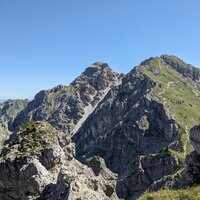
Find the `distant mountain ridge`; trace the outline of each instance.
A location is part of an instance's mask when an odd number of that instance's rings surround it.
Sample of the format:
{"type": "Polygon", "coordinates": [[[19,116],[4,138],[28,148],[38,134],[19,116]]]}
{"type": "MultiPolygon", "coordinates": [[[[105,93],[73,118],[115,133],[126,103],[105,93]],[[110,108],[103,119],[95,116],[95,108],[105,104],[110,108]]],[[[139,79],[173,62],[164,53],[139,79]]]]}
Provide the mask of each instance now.
{"type": "MultiPolygon", "coordinates": [[[[0,166],[7,167],[4,163],[6,159],[5,155],[11,156],[15,161],[18,156],[21,160],[30,158],[32,147],[37,146],[38,154],[34,165],[38,170],[45,160],[46,173],[50,173],[47,163],[51,161],[56,153],[61,156],[65,152],[72,151],[73,145],[69,148],[63,145],[63,140],[55,137],[58,130],[58,135],[66,135],[75,144],[76,154],[74,159],[81,161],[85,166],[92,167],[95,174],[103,173],[99,180],[103,180],[111,176],[116,179],[108,187],[106,181],[98,186],[90,178],[89,171],[84,171],[84,180],[88,180],[92,185],[92,189],[86,183],[82,184],[91,189],[89,194],[97,194],[93,191],[100,191],[95,199],[109,198],[109,194],[116,200],[116,193],[119,198],[130,200],[138,199],[146,191],[151,191],[169,187],[173,189],[179,184],[183,186],[184,179],[189,176],[186,172],[181,179],[175,179],[174,174],[180,174],[184,169],[184,161],[197,159],[198,155],[190,153],[195,149],[199,150],[197,136],[193,137],[190,145],[190,130],[200,123],[200,70],[174,56],[162,55],[163,56],[149,58],[134,68],[127,74],[120,74],[114,71],[105,63],[96,62],[88,68],[68,86],[60,85],[52,89],[39,92],[32,101],[24,103],[22,107],[17,103],[15,115],[6,114],[12,112],[3,112],[5,105],[0,107],[0,115],[7,125],[7,131],[20,131],[16,141],[11,140],[9,145],[2,152],[0,166]],[[48,144],[53,146],[51,150],[45,146],[45,139],[40,134],[47,134],[51,127],[48,123],[53,126],[53,139],[48,139],[48,144]],[[37,137],[41,137],[45,148],[40,148],[37,137]],[[20,129],[25,123],[30,123],[24,132],[20,129]],[[23,136],[32,138],[32,133],[34,137],[29,141],[23,140],[23,136]],[[118,176],[116,177],[108,171],[107,167],[118,176]],[[49,157],[45,157],[47,150],[49,157]],[[35,125],[33,121],[37,121],[35,125]]],[[[21,191],[26,198],[34,199],[36,195],[46,197],[48,192],[55,196],[62,191],[67,194],[71,194],[69,188],[63,186],[63,182],[54,183],[56,185],[47,188],[47,194],[42,189],[35,192],[28,188],[26,192],[22,187],[21,191]]],[[[70,188],[77,179],[78,183],[73,186],[76,191],[81,180],[74,176],[72,177],[70,188]]],[[[59,169],[66,168],[66,164],[53,164],[59,169]]],[[[39,179],[38,185],[42,187],[46,184],[39,179]]],[[[78,163],[74,161],[75,169],[81,168],[78,163]]],[[[17,187],[12,191],[18,198],[17,187]]],[[[31,174],[28,179],[36,181],[35,177],[36,173],[32,178],[31,174]]],[[[0,185],[0,193],[5,190],[0,185]]],[[[62,200],[68,199],[67,195],[63,196],[62,200]]],[[[29,159],[24,165],[30,165],[29,159]]],[[[4,185],[7,180],[4,176],[4,185]]],[[[13,171],[13,175],[19,172],[13,171]]],[[[64,170],[65,175],[68,170],[64,170]]],[[[49,180],[44,179],[50,184],[49,180]]]]}

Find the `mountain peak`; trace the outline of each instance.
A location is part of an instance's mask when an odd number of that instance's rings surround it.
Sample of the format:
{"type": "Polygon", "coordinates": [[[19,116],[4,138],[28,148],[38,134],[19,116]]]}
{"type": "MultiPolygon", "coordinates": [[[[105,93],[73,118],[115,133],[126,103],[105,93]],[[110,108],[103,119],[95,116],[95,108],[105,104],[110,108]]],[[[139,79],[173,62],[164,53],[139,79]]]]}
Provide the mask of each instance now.
{"type": "Polygon", "coordinates": [[[107,63],[97,62],[94,63],[90,66],[86,68],[86,70],[81,74],[86,76],[88,77],[92,77],[98,75],[96,74],[100,74],[104,72],[109,72],[115,74],[113,73],[118,74],[112,70],[107,63]]]}
{"type": "Polygon", "coordinates": [[[146,65],[150,63],[152,61],[156,60],[160,60],[160,57],[151,57],[147,59],[146,59],[139,64],[142,65],[146,65]]]}
{"type": "MultiPolygon", "coordinates": [[[[82,191],[76,199],[80,199],[87,190],[92,188],[91,195],[82,197],[88,199],[97,199],[114,200],[118,199],[115,192],[123,199],[135,199],[145,192],[154,187],[159,189],[167,177],[174,182],[174,174],[181,175],[183,167],[183,160],[193,149],[189,142],[189,138],[198,152],[199,150],[198,143],[199,129],[193,129],[192,139],[189,135],[189,129],[198,124],[200,113],[199,107],[200,89],[200,71],[175,56],[163,55],[159,57],[151,57],[143,62],[126,75],[119,74],[111,69],[107,63],[95,62],[89,67],[68,86],[59,85],[49,90],[44,90],[38,93],[33,100],[25,105],[21,103],[16,104],[7,102],[0,104],[0,131],[2,138],[7,138],[11,131],[20,131],[11,135],[0,156],[0,174],[2,178],[0,186],[0,199],[6,199],[9,194],[16,198],[20,195],[27,199],[39,197],[43,199],[75,199],[68,193],[82,191]],[[118,174],[118,177],[110,173],[109,169],[118,174]],[[100,178],[101,174],[109,181],[104,183],[104,177],[100,178]],[[76,158],[88,166],[78,163],[76,158]],[[95,195],[101,194],[100,199],[95,195]]],[[[192,161],[195,171],[199,165],[199,155],[192,161]]],[[[191,163],[189,159],[186,163],[191,163]]]]}
{"type": "Polygon", "coordinates": [[[171,66],[176,65],[180,65],[185,68],[189,68],[193,67],[192,65],[188,64],[178,57],[173,55],[163,54],[165,55],[161,55],[160,58],[166,62],[168,64],[173,65],[171,66]]]}
{"type": "Polygon", "coordinates": [[[105,68],[107,68],[105,67],[110,68],[108,64],[106,63],[100,62],[96,62],[94,63],[89,67],[98,68],[102,68],[100,69],[105,68]]]}
{"type": "Polygon", "coordinates": [[[166,64],[170,66],[184,77],[187,78],[188,78],[193,81],[198,85],[200,85],[200,69],[195,67],[190,64],[185,63],[184,61],[179,58],[175,56],[166,55],[162,55],[161,58],[166,64]]]}
{"type": "Polygon", "coordinates": [[[176,62],[180,62],[185,63],[183,60],[176,56],[174,55],[164,54],[159,57],[162,59],[167,60],[171,60],[175,62],[176,60],[176,62]]]}
{"type": "Polygon", "coordinates": [[[98,89],[100,85],[104,85],[103,87],[104,89],[111,83],[115,82],[119,76],[119,74],[111,69],[107,63],[98,62],[94,62],[90,67],[86,68],[86,70],[70,84],[70,85],[74,86],[78,84],[78,85],[83,83],[86,82],[88,83],[97,89],[98,89]]]}
{"type": "Polygon", "coordinates": [[[175,63],[184,65],[186,68],[186,66],[188,67],[192,67],[192,65],[186,63],[181,59],[178,57],[174,55],[162,54],[164,55],[153,57],[151,57],[142,61],[140,65],[144,65],[150,62],[151,61],[158,60],[156,61],[166,62],[168,65],[168,63],[175,64],[175,63]]]}
{"type": "Polygon", "coordinates": [[[40,92],[35,96],[34,100],[30,102],[28,106],[17,116],[13,123],[16,130],[19,125],[22,121],[27,122],[32,120],[39,121],[44,120],[57,127],[69,134],[71,134],[74,129],[76,130],[89,115],[94,109],[98,102],[102,100],[112,87],[118,83],[119,74],[113,71],[106,63],[96,62],[89,67],[68,86],[63,85],[59,85],[49,90],[44,90],[40,92]],[[79,120],[81,122],[78,124],[79,120]]]}
{"type": "Polygon", "coordinates": [[[173,55],[169,55],[165,54],[166,55],[162,55],[159,57],[150,57],[150,58],[143,61],[140,65],[141,66],[145,67],[145,68],[153,70],[158,69],[162,72],[165,67],[169,67],[176,71],[177,72],[182,76],[188,79],[188,80],[192,80],[195,84],[200,85],[200,69],[195,67],[190,64],[188,64],[179,58],[173,55]]]}

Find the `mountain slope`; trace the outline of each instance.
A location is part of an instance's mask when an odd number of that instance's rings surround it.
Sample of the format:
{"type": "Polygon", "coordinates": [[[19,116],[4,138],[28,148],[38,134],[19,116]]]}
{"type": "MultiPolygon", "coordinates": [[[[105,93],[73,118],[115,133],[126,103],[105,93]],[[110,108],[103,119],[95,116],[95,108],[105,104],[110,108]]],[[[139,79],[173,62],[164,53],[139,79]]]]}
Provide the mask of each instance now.
{"type": "Polygon", "coordinates": [[[119,74],[111,70],[107,64],[103,63],[95,63],[90,67],[85,70],[85,71],[68,86],[60,85],[50,90],[42,91],[37,94],[36,95],[33,101],[31,101],[28,105],[16,118],[13,123],[13,125],[16,129],[22,123],[27,122],[32,120],[37,121],[43,120],[47,121],[54,126],[64,131],[69,134],[74,134],[73,130],[77,131],[77,129],[82,125],[77,123],[82,119],[82,123],[92,111],[97,104],[105,95],[112,86],[118,83],[119,74]]]}
{"type": "Polygon", "coordinates": [[[161,58],[164,62],[170,66],[188,80],[192,80],[198,86],[200,86],[200,69],[193,66],[189,64],[187,64],[182,60],[176,57],[177,56],[162,55],[161,58]]]}
{"type": "Polygon", "coordinates": [[[28,102],[28,100],[8,100],[0,104],[0,143],[2,143],[9,135],[13,129],[12,123],[15,118],[20,112],[22,110],[27,106],[28,102]]]}
{"type": "Polygon", "coordinates": [[[199,155],[195,152],[191,153],[193,149],[189,140],[189,130],[199,123],[200,112],[199,108],[200,102],[200,70],[186,63],[174,56],[163,55],[145,60],[126,75],[122,75],[112,71],[106,63],[95,63],[84,72],[68,86],[59,85],[53,89],[39,92],[31,102],[20,111],[10,125],[8,129],[17,131],[22,128],[15,139],[10,140],[6,147],[2,150],[0,163],[2,167],[0,180],[3,186],[12,186],[7,188],[1,188],[0,193],[6,189],[6,196],[14,193],[14,197],[19,197],[19,189],[11,183],[16,179],[18,185],[22,186],[20,191],[24,198],[35,198],[38,194],[42,199],[50,199],[51,194],[55,200],[62,192],[64,195],[63,199],[89,198],[94,195],[96,199],[109,199],[111,194],[116,200],[115,188],[119,197],[128,200],[138,199],[146,191],[153,191],[161,189],[176,189],[195,181],[194,177],[200,173],[195,171],[199,165],[198,159],[199,155]],[[18,176],[19,171],[12,171],[14,179],[7,180],[6,168],[15,169],[16,164],[21,171],[33,165],[37,172],[32,174],[32,169],[24,174],[31,172],[26,180],[31,180],[24,189],[21,183],[24,177],[23,173],[18,176]],[[72,141],[76,146],[76,158],[70,153],[74,147],[70,142],[63,146],[64,141],[69,141],[68,137],[72,137],[72,141]],[[69,172],[71,185],[67,182],[68,186],[63,183],[65,175],[69,172]],[[31,121],[38,121],[29,123],[28,127],[23,132],[23,123],[31,121]],[[51,180],[40,174],[42,168],[51,180]],[[75,181],[71,175],[78,170],[75,181]],[[75,196],[77,188],[81,188],[80,192],[75,196]],[[59,176],[60,165],[62,169],[62,176],[59,176]],[[184,168],[185,158],[188,169],[184,168]],[[61,158],[62,162],[57,161],[56,157],[61,158]],[[51,127],[48,123],[39,121],[48,121],[53,127],[51,127]],[[57,167],[48,166],[54,164],[57,167]],[[13,162],[9,163],[10,157],[13,162]],[[17,165],[19,159],[21,164],[17,165]],[[79,179],[81,172],[83,176],[79,179]],[[42,176],[38,179],[34,177],[42,176]]]}
{"type": "Polygon", "coordinates": [[[72,199],[81,199],[85,200],[89,199],[94,200],[119,200],[115,192],[116,174],[114,174],[106,168],[104,161],[98,157],[94,157],[88,160],[88,166],[80,163],[74,157],[74,146],[66,134],[53,128],[51,125],[46,122],[31,122],[23,126],[20,132],[15,139],[13,139],[7,147],[4,147],[0,155],[0,199],[9,200],[17,199],[20,200],[32,200],[36,199],[49,200],[54,200],[58,199],[63,200],[72,199]],[[100,170],[96,171],[95,164],[99,166],[100,170]]]}
{"type": "Polygon", "coordinates": [[[188,130],[193,126],[199,123],[200,110],[198,109],[200,104],[199,98],[200,92],[198,88],[200,71],[196,69],[173,56],[166,56],[151,58],[141,63],[141,65],[135,68],[123,78],[122,84],[112,89],[101,103],[97,107],[93,113],[86,121],[81,128],[73,138],[73,140],[76,144],[78,158],[83,161],[88,157],[95,155],[99,155],[103,157],[112,171],[119,173],[118,188],[118,194],[125,199],[134,199],[148,188],[152,184],[164,176],[171,174],[181,166],[176,157],[177,155],[180,161],[184,159],[187,154],[191,152],[192,148],[189,143],[189,135],[188,130]],[[185,74],[188,69],[192,76],[185,74]],[[162,163],[156,166],[155,162],[162,163]],[[163,148],[167,148],[163,153],[163,148]]]}

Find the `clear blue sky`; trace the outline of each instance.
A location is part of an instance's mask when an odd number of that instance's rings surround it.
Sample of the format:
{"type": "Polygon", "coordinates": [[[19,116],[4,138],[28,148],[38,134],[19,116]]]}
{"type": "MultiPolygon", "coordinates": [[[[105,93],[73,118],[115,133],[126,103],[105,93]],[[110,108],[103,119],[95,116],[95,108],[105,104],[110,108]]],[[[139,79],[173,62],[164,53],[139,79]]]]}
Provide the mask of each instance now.
{"type": "Polygon", "coordinates": [[[59,84],[68,84],[87,67],[94,62],[98,61],[107,62],[114,70],[126,73],[143,60],[152,56],[158,56],[165,53],[175,55],[196,66],[200,66],[200,0],[0,0],[0,99],[9,98],[32,98],[39,90],[51,88],[59,84]]]}

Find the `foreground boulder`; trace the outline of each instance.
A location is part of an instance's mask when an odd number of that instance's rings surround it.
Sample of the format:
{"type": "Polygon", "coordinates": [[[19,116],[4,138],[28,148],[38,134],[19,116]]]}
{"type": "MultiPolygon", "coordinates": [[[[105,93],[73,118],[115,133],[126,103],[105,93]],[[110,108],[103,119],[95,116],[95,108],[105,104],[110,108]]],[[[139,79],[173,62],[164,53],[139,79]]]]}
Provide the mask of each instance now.
{"type": "Polygon", "coordinates": [[[60,200],[73,199],[119,199],[115,193],[116,175],[106,168],[103,159],[98,157],[92,158],[88,162],[88,166],[82,164],[75,159],[74,158],[74,146],[66,136],[66,135],[58,131],[45,122],[32,122],[23,127],[21,131],[15,139],[11,141],[9,145],[3,148],[0,157],[0,199],[9,200],[17,199],[20,200],[36,199],[49,200],[62,199],[60,200]],[[100,168],[97,174],[96,172],[96,168],[100,168]]]}

